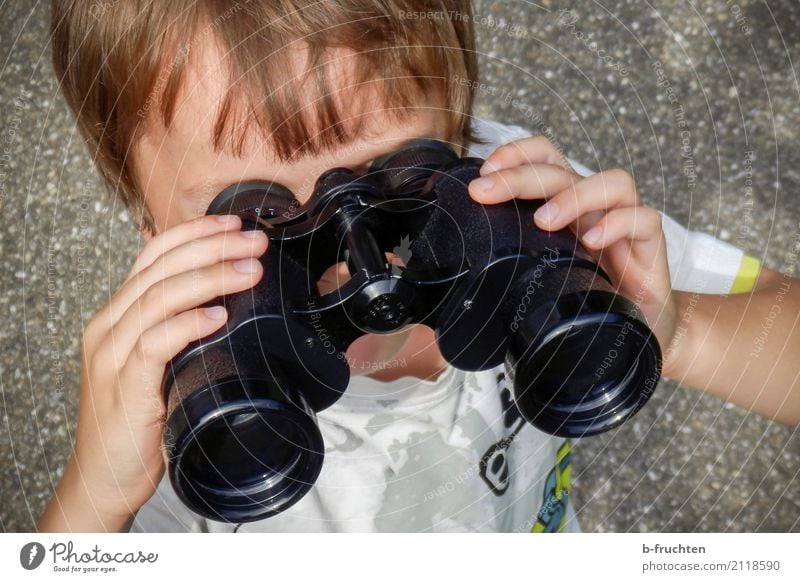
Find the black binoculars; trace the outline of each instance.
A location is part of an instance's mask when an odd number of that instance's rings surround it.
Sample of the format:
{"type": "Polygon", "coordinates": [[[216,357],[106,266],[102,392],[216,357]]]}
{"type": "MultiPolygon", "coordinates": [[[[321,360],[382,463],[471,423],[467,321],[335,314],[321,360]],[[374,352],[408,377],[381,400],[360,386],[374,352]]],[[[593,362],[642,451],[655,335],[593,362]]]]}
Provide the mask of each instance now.
{"type": "Polygon", "coordinates": [[[459,156],[442,141],[420,140],[374,161],[365,174],[335,167],[318,178],[311,198],[301,206],[286,188],[273,182],[247,182],[228,187],[215,197],[206,214],[238,214],[245,229],[265,229],[271,243],[261,259],[265,274],[253,289],[217,298],[206,305],[225,305],[229,315],[224,328],[188,346],[168,364],[162,386],[168,413],[165,440],[169,458],[168,474],[176,493],[190,509],[212,520],[243,523],[276,515],[302,498],[313,487],[323,464],[324,446],[315,415],[341,397],[349,382],[347,347],[361,335],[391,333],[410,324],[425,324],[435,331],[438,349],[450,365],[466,371],[486,370],[504,364],[521,415],[541,431],[564,437],[592,435],[617,427],[638,411],[650,397],[661,375],[661,350],[639,309],[630,301],[614,293],[612,283],[568,229],[548,233],[534,226],[533,214],[543,201],[514,201],[486,206],[471,200],[466,186],[479,175],[482,159],[459,156]],[[351,277],[335,290],[321,294],[316,285],[325,269],[345,261],[351,277]],[[408,240],[404,266],[391,265],[385,256],[408,240]]]}

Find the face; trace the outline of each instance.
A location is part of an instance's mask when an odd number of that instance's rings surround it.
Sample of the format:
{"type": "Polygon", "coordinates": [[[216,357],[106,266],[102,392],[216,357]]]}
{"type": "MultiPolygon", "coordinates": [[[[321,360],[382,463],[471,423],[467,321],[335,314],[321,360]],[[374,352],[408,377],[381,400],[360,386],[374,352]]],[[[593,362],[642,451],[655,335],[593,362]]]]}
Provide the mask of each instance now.
{"type": "MultiPolygon", "coordinates": [[[[364,171],[372,159],[397,149],[409,140],[425,137],[443,140],[452,144],[451,136],[446,134],[442,112],[436,105],[421,104],[409,117],[398,120],[382,110],[380,100],[374,97],[376,88],[360,87],[358,103],[353,112],[345,111],[345,119],[358,117],[362,125],[355,140],[317,156],[309,155],[290,162],[280,162],[266,140],[251,132],[244,155],[240,157],[213,149],[213,127],[217,107],[226,90],[221,81],[225,78],[215,51],[207,47],[193,52],[173,122],[169,129],[153,123],[133,153],[135,178],[156,225],[156,234],[181,223],[203,215],[216,194],[233,183],[254,180],[265,180],[280,183],[291,191],[301,204],[310,199],[317,176],[333,167],[345,167],[357,171],[364,171]]],[[[383,368],[403,348],[412,328],[388,335],[366,335],[353,343],[347,353],[352,375],[383,368]]],[[[344,282],[348,276],[346,267],[340,263],[328,270],[318,284],[321,292],[331,291],[344,282]]]]}

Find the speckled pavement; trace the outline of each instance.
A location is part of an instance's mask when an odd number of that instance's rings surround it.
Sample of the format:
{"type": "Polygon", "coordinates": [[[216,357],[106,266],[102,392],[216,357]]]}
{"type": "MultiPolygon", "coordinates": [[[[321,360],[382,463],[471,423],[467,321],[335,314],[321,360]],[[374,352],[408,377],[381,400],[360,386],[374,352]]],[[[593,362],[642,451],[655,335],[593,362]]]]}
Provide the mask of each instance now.
{"type": "MultiPolygon", "coordinates": [[[[644,200],[686,224],[739,245],[777,270],[790,271],[798,268],[789,244],[800,231],[800,153],[795,142],[800,116],[797,75],[791,63],[800,61],[800,11],[795,0],[723,2],[719,0],[616,1],[612,3],[478,0],[475,10],[483,75],[476,114],[552,133],[567,154],[596,170],[622,166],[634,174],[644,200]]],[[[55,85],[47,42],[48,3],[15,0],[0,4],[0,322],[0,530],[31,530],[62,471],[74,433],[79,375],[79,343],[83,322],[105,302],[125,276],[141,245],[136,228],[122,207],[105,194],[55,85]]],[[[647,408],[619,431],[573,444],[573,501],[584,530],[592,531],[800,531],[800,436],[795,429],[771,423],[718,400],[663,381],[647,408]]]]}

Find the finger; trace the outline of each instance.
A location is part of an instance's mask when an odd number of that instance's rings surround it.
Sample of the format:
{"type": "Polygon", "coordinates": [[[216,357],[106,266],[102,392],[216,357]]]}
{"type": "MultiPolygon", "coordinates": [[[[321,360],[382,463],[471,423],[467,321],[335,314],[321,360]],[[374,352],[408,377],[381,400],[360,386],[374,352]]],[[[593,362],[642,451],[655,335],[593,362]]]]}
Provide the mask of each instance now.
{"type": "Polygon", "coordinates": [[[157,258],[170,250],[191,240],[211,235],[220,232],[232,230],[239,230],[241,226],[241,219],[236,215],[205,215],[189,221],[182,223],[151,238],[145,245],[131,269],[128,279],[133,277],[154,262],[157,258]]]}
{"type": "Polygon", "coordinates": [[[537,199],[548,198],[572,186],[581,179],[578,175],[567,171],[554,165],[542,164],[532,164],[520,166],[498,171],[471,181],[469,185],[469,192],[473,199],[482,204],[491,204],[503,202],[516,198],[521,199],[537,199]]]}
{"type": "Polygon", "coordinates": [[[565,156],[550,140],[543,136],[536,136],[513,141],[498,148],[486,158],[480,170],[480,175],[486,175],[493,172],[522,165],[537,164],[554,165],[566,170],[573,171],[565,156]]]}
{"type": "Polygon", "coordinates": [[[551,197],[546,204],[538,208],[533,218],[538,226],[546,230],[559,230],[577,221],[577,230],[581,236],[608,210],[639,205],[640,201],[633,179],[628,173],[622,170],[609,170],[581,180],[551,197]]]}
{"type": "Polygon", "coordinates": [[[601,220],[584,234],[581,241],[590,250],[600,250],[608,247],[623,239],[637,241],[637,253],[642,251],[648,256],[654,256],[659,250],[663,242],[663,234],[661,216],[655,209],[643,206],[633,206],[613,210],[605,215],[601,220]]]}
{"type": "Polygon", "coordinates": [[[109,302],[97,316],[102,319],[107,330],[117,323],[124,312],[140,297],[145,290],[159,282],[182,272],[193,271],[230,260],[261,256],[268,248],[268,238],[262,230],[241,231],[236,230],[221,232],[201,238],[189,240],[159,256],[150,264],[124,283],[109,302]]]}
{"type": "Polygon", "coordinates": [[[166,364],[191,342],[208,336],[224,325],[227,320],[227,313],[222,306],[210,308],[199,308],[183,312],[152,327],[141,334],[134,349],[130,353],[119,376],[132,379],[121,383],[119,396],[129,418],[138,411],[153,420],[162,416],[164,407],[161,389],[166,364]]]}
{"type": "Polygon", "coordinates": [[[128,309],[109,333],[108,341],[104,342],[98,350],[98,357],[108,357],[110,361],[125,361],[144,330],[148,329],[183,311],[188,310],[217,297],[246,290],[256,284],[263,274],[263,268],[257,259],[243,259],[239,261],[231,261],[190,272],[184,272],[150,286],[128,309]]]}

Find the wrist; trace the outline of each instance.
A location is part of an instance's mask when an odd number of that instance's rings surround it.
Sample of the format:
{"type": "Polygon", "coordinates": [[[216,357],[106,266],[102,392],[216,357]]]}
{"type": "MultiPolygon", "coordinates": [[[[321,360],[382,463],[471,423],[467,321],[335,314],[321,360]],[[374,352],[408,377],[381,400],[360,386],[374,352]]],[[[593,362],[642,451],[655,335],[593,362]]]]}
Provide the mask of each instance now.
{"type": "Polygon", "coordinates": [[[680,291],[673,291],[677,307],[677,319],[674,331],[668,345],[662,347],[663,355],[662,375],[680,382],[684,381],[690,370],[693,357],[696,352],[693,346],[696,334],[698,314],[694,311],[698,295],[680,291]]]}
{"type": "Polygon", "coordinates": [[[57,487],[50,505],[42,519],[44,525],[49,514],[49,521],[58,529],[75,532],[118,532],[127,530],[137,508],[130,508],[122,497],[101,494],[92,487],[92,477],[82,470],[74,452],[66,467],[63,475],[57,487]]]}

